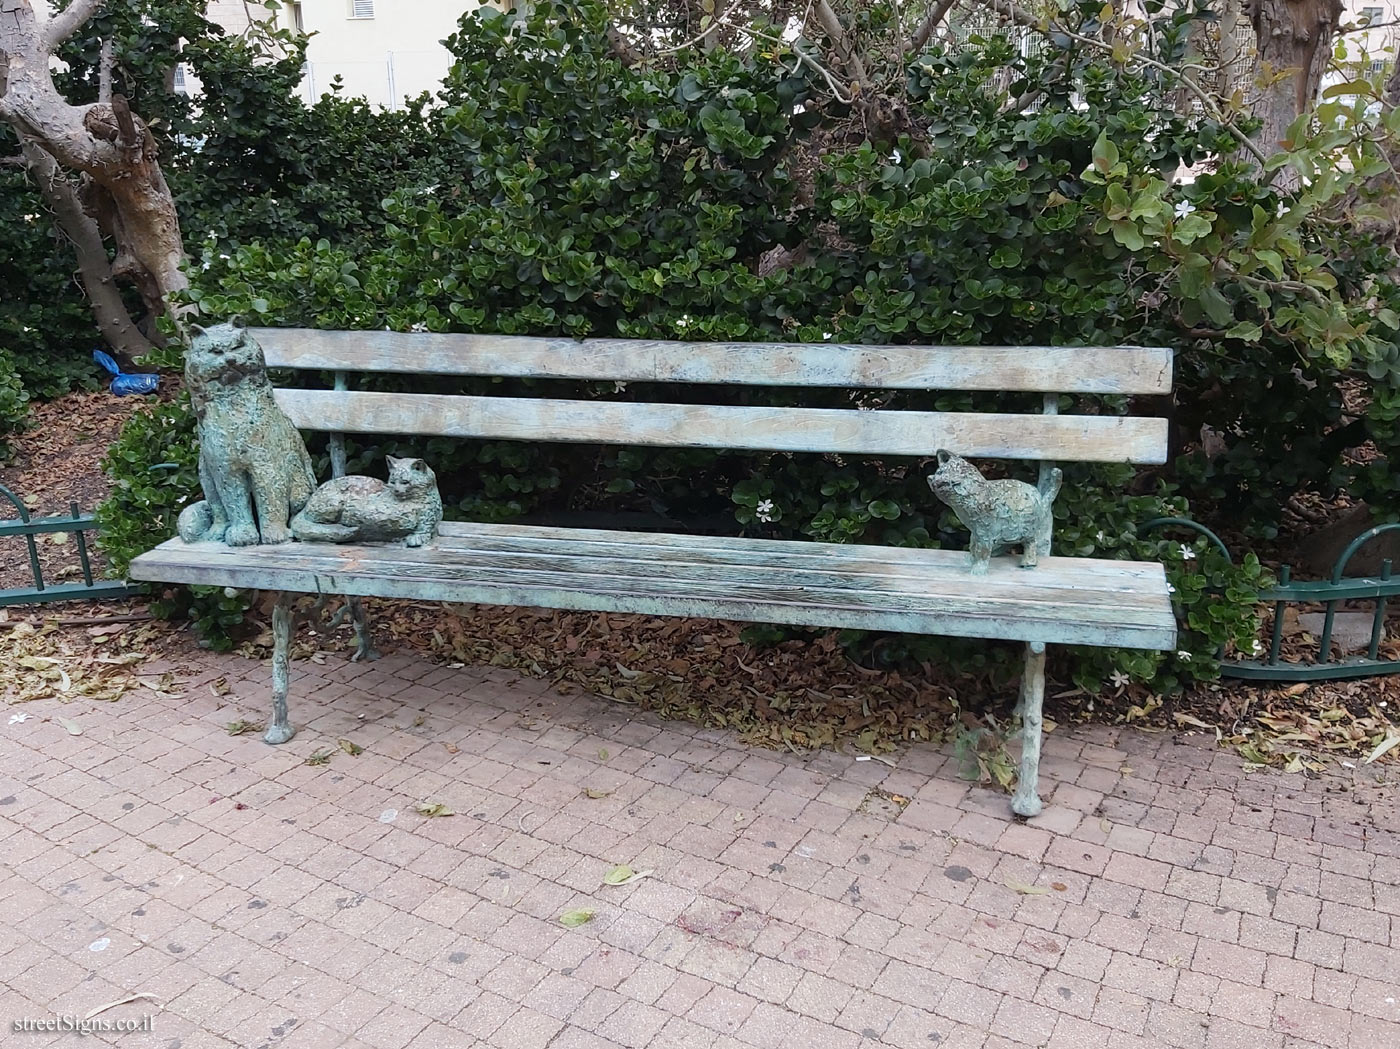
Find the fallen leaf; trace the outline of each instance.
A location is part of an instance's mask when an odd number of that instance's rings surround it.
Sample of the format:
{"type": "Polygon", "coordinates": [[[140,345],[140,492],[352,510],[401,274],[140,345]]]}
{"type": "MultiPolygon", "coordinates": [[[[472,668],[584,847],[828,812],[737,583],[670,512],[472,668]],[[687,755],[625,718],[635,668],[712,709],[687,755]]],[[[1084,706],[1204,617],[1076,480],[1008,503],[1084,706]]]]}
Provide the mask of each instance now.
{"type": "Polygon", "coordinates": [[[559,922],[566,927],[572,928],[580,926],[592,920],[596,912],[590,908],[580,908],[565,912],[559,917],[559,922]]]}
{"type": "Polygon", "coordinates": [[[425,817],[442,817],[454,815],[455,811],[442,802],[426,800],[414,804],[414,811],[425,817]]]}
{"type": "Polygon", "coordinates": [[[1062,892],[1067,891],[1067,885],[1062,882],[1052,882],[1051,887],[1054,891],[1062,892]]]}
{"type": "Polygon", "coordinates": [[[352,756],[358,756],[363,753],[364,748],[348,739],[342,738],[338,739],[338,747],[346,753],[352,756]]]}
{"type": "Polygon", "coordinates": [[[1381,743],[1377,745],[1365,759],[1363,763],[1369,764],[1377,760],[1400,744],[1400,734],[1390,734],[1381,743]]]}
{"type": "Polygon", "coordinates": [[[310,766],[319,766],[329,764],[332,754],[331,750],[322,750],[314,753],[307,758],[304,763],[310,766]]]}
{"type": "Polygon", "coordinates": [[[209,683],[210,692],[217,697],[228,695],[232,691],[225,678],[221,677],[209,683]]]}
{"type": "Polygon", "coordinates": [[[600,799],[610,795],[614,792],[591,787],[585,789],[584,794],[591,799],[600,799]]]}
{"type": "Polygon", "coordinates": [[[228,723],[225,727],[227,733],[231,736],[237,736],[257,732],[261,730],[263,726],[260,724],[248,721],[243,719],[239,719],[228,723]]]}
{"type": "Polygon", "coordinates": [[[1104,817],[1099,820],[1099,828],[1106,834],[1110,833],[1112,829],[1112,825],[1110,821],[1104,817]]]}
{"type": "Polygon", "coordinates": [[[606,762],[609,758],[609,753],[607,749],[603,748],[598,751],[598,756],[600,761],[606,762]]]}
{"type": "Polygon", "coordinates": [[[84,1015],[83,1020],[89,1020],[105,1011],[141,1000],[156,1000],[156,995],[148,992],[138,992],[110,1002],[105,1003],[94,1008],[84,1015]]]}
{"type": "Polygon", "coordinates": [[[629,865],[617,865],[604,875],[603,884],[613,886],[619,886],[629,884],[651,875],[652,871],[635,872],[629,865]]]}
{"type": "Polygon", "coordinates": [[[1023,895],[1048,895],[1052,890],[1048,887],[1022,883],[1017,881],[1008,879],[1005,883],[1006,886],[1016,892],[1023,895]]]}
{"type": "Polygon", "coordinates": [[[54,719],[60,725],[71,735],[77,736],[82,734],[82,728],[73,720],[64,716],[59,716],[54,719]]]}
{"type": "Polygon", "coordinates": [[[453,743],[444,741],[442,745],[449,754],[456,754],[460,752],[460,748],[453,743]]]}
{"type": "Polygon", "coordinates": [[[1183,712],[1173,712],[1173,718],[1178,724],[1189,725],[1203,729],[1212,730],[1217,726],[1215,726],[1191,715],[1183,712]]]}

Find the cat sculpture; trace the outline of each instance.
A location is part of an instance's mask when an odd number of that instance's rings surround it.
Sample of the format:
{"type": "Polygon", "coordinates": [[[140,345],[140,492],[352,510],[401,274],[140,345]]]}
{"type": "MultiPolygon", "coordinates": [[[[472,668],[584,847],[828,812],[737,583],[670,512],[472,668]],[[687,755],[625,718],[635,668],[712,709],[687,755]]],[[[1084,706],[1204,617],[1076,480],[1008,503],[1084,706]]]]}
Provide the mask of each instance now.
{"type": "Polygon", "coordinates": [[[195,415],[199,442],[198,471],[204,499],[187,506],[178,517],[178,533],[185,542],[220,541],[232,547],[290,542],[289,518],[303,508],[317,484],[312,461],[300,434],[275,402],[262,348],[240,323],[236,321],[204,328],[192,324],[195,333],[185,357],[185,377],[195,415]]]}
{"type": "Polygon", "coordinates": [[[1053,524],[1052,504],[1061,487],[1062,473],[1058,468],[1052,470],[1039,488],[1021,481],[1008,479],[988,480],[968,461],[946,450],[936,452],[939,467],[928,479],[931,490],[953,510],[958,519],[971,533],[971,571],[975,574],[986,573],[992,554],[1019,544],[1022,548],[1020,567],[1034,567],[1042,556],[1049,556],[1053,524]]]}
{"type": "Polygon", "coordinates": [[[388,456],[388,482],[366,476],[352,475],[335,478],[317,488],[300,512],[291,521],[291,533],[300,541],[337,543],[402,541],[407,547],[419,547],[433,540],[442,517],[442,505],[434,473],[422,459],[388,456]]]}

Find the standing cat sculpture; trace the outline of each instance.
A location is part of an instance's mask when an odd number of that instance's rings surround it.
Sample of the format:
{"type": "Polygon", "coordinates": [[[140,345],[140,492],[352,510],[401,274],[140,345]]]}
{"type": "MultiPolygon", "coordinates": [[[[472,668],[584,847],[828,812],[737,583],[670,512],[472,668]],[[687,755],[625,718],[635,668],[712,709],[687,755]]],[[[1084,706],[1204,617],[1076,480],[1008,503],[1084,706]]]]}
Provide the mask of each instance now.
{"type": "Polygon", "coordinates": [[[351,475],[332,479],[319,487],[291,522],[291,531],[298,540],[309,542],[402,542],[409,547],[419,547],[432,540],[442,517],[442,505],[434,473],[423,460],[389,456],[387,483],[371,477],[351,475]]]}
{"type": "Polygon", "coordinates": [[[983,575],[988,569],[990,557],[1001,549],[1015,545],[1022,546],[1021,567],[1034,567],[1041,556],[1049,556],[1053,526],[1052,504],[1060,489],[1063,474],[1058,468],[1051,470],[1041,489],[1018,480],[987,480],[976,467],[962,458],[945,450],[936,452],[939,468],[927,480],[934,493],[951,508],[959,520],[971,533],[971,572],[983,575]]]}
{"type": "Polygon", "coordinates": [[[196,419],[199,442],[198,474],[205,499],[185,507],[176,523],[180,537],[187,542],[220,541],[231,546],[290,542],[289,518],[304,506],[316,486],[314,469],[302,437],[275,402],[262,348],[237,321],[204,328],[192,324],[196,333],[185,356],[185,377],[196,419]]]}

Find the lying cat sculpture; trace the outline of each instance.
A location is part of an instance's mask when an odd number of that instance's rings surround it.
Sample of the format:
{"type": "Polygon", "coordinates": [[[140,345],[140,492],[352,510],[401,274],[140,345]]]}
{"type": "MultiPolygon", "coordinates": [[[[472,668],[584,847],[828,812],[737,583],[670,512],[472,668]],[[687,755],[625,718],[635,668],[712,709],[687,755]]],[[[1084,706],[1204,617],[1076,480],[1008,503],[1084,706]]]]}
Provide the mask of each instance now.
{"type": "Polygon", "coordinates": [[[275,402],[261,347],[237,321],[203,328],[193,324],[195,335],[185,356],[185,379],[195,414],[199,445],[198,472],[205,499],[183,509],[176,525],[184,541],[220,541],[232,546],[289,542],[288,519],[305,505],[317,485],[311,459],[299,433],[275,402]]]}
{"type": "Polygon", "coordinates": [[[442,505],[434,473],[422,459],[397,458],[389,456],[387,483],[371,477],[351,475],[332,479],[319,487],[291,522],[291,531],[297,539],[309,542],[389,542],[402,540],[407,547],[420,547],[432,539],[442,518],[442,505]]]}
{"type": "Polygon", "coordinates": [[[1053,524],[1052,504],[1061,486],[1062,474],[1058,468],[1052,470],[1042,489],[1017,480],[987,480],[976,467],[964,459],[945,450],[936,452],[939,468],[927,480],[934,493],[951,508],[959,520],[971,533],[972,573],[986,573],[991,555],[1009,546],[1022,545],[1021,567],[1034,567],[1042,555],[1049,556],[1053,524]]]}

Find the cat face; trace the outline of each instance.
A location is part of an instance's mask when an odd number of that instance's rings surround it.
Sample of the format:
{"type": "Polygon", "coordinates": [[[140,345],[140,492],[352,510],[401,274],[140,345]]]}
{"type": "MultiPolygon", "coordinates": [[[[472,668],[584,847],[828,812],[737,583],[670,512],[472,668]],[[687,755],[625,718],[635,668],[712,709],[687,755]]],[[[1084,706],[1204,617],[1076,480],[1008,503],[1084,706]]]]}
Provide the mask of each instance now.
{"type": "Polygon", "coordinates": [[[398,499],[405,500],[420,498],[435,484],[435,474],[422,459],[386,457],[388,468],[388,486],[391,493],[398,499]]]}
{"type": "Polygon", "coordinates": [[[978,469],[964,459],[945,450],[938,450],[936,454],[939,466],[936,472],[927,479],[933,492],[946,500],[947,496],[973,491],[980,485],[985,483],[985,479],[978,469]]]}
{"type": "Polygon", "coordinates": [[[236,318],[234,321],[205,328],[193,325],[195,335],[185,356],[185,373],[187,383],[196,391],[205,391],[216,385],[233,385],[246,379],[265,376],[266,366],[263,350],[236,318]]]}

